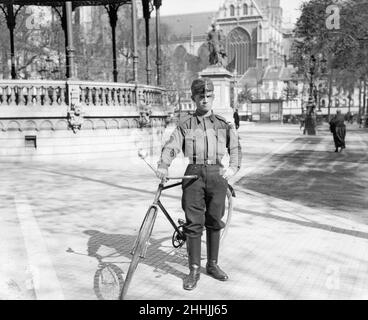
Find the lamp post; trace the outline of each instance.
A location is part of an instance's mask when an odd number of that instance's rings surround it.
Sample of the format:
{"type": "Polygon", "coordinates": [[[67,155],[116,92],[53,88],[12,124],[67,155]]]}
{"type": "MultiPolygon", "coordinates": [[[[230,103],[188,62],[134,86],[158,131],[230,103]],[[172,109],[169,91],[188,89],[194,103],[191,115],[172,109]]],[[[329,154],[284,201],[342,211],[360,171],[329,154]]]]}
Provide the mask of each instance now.
{"type": "Polygon", "coordinates": [[[308,70],[309,74],[309,95],[308,102],[306,108],[307,109],[305,123],[305,129],[307,134],[310,135],[316,135],[316,117],[314,112],[316,104],[315,96],[314,91],[314,75],[315,77],[317,63],[315,55],[311,55],[310,59],[309,60],[309,66],[308,70]]]}
{"type": "Polygon", "coordinates": [[[128,48],[128,44],[126,43],[124,43],[122,48],[119,50],[119,54],[123,56],[125,60],[125,83],[131,82],[130,81],[129,77],[128,79],[129,64],[130,60],[134,58],[133,52],[128,48]]]}

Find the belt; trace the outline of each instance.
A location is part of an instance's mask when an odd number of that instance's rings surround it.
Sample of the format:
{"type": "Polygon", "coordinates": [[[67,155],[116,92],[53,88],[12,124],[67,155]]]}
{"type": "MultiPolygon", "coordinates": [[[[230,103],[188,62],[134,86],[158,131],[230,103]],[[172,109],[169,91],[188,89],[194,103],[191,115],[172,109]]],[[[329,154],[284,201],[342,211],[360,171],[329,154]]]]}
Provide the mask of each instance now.
{"type": "Polygon", "coordinates": [[[189,164],[200,165],[220,165],[220,163],[218,161],[214,160],[204,160],[194,159],[192,160],[191,160],[189,164]]]}

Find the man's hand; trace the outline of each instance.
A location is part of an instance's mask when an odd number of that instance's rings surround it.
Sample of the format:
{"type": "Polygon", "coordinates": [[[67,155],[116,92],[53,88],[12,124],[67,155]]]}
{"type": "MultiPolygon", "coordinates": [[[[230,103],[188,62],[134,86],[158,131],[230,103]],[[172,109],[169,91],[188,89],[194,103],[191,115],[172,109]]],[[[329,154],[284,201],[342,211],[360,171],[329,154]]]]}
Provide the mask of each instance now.
{"type": "Polygon", "coordinates": [[[158,168],[156,172],[156,175],[159,179],[164,180],[168,175],[168,169],[164,168],[158,168]]]}
{"type": "Polygon", "coordinates": [[[236,173],[232,168],[227,168],[223,175],[223,179],[224,177],[227,181],[228,180],[233,177],[236,173]]]}

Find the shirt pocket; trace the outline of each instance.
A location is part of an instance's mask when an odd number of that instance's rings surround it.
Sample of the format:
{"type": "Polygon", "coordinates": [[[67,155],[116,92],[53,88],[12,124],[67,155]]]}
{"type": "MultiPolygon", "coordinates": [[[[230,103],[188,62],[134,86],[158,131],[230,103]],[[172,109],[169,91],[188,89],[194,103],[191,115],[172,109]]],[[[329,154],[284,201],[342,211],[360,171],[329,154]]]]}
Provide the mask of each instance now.
{"type": "Polygon", "coordinates": [[[184,153],[185,157],[193,158],[194,140],[195,138],[193,134],[190,129],[190,131],[185,135],[184,140],[184,153]]]}
{"type": "Polygon", "coordinates": [[[227,130],[222,128],[221,128],[217,130],[217,154],[219,158],[221,158],[225,155],[227,150],[226,145],[227,140],[226,133],[227,130]]]}

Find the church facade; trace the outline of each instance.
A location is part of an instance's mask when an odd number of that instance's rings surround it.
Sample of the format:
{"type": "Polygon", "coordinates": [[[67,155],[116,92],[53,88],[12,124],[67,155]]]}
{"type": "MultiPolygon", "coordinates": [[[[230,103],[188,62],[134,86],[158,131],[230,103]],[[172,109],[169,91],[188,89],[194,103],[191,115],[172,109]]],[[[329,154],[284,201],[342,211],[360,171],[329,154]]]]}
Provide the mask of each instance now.
{"type": "MultiPolygon", "coordinates": [[[[283,11],[280,5],[280,0],[224,0],[217,12],[211,12],[162,17],[162,23],[169,31],[168,41],[174,56],[174,64],[184,66],[180,74],[185,76],[179,86],[188,89],[191,81],[203,69],[208,66],[208,51],[206,37],[212,23],[216,23],[225,36],[227,59],[227,69],[234,74],[234,90],[233,95],[234,99],[240,91],[246,87],[252,90],[254,99],[266,99],[263,80],[269,69],[275,67],[280,69],[280,77],[275,87],[275,91],[269,98],[281,99],[284,81],[281,75],[290,74],[290,72],[285,73],[287,53],[284,48],[285,42],[283,35],[283,11]]],[[[233,108],[240,108],[241,113],[251,113],[246,106],[238,106],[235,101],[233,108]]]]}

